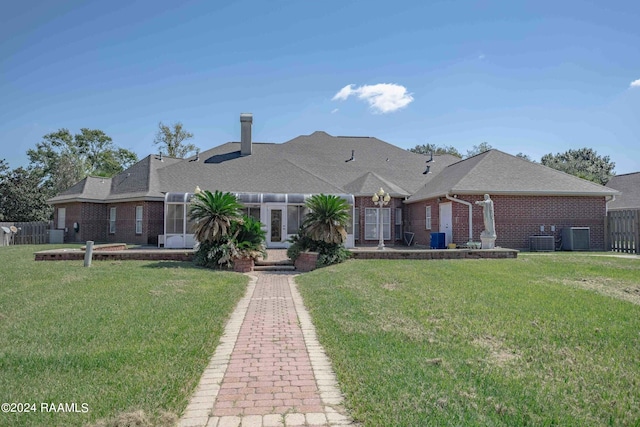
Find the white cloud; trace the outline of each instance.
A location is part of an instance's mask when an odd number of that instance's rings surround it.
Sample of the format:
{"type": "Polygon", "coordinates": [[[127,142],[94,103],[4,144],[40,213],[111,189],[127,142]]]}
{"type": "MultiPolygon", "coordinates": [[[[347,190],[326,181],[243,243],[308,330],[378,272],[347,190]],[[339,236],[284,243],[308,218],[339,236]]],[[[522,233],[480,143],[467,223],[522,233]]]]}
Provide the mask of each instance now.
{"type": "Polygon", "coordinates": [[[640,79],[638,79],[636,80],[631,82],[630,87],[640,87],[640,79]]]}
{"type": "Polygon", "coordinates": [[[381,114],[393,112],[405,107],[414,100],[412,96],[405,87],[397,84],[380,83],[375,85],[365,85],[358,87],[352,84],[343,87],[331,100],[346,100],[349,96],[353,95],[367,102],[372,110],[376,113],[381,113],[381,114]]]}
{"type": "Polygon", "coordinates": [[[355,85],[351,84],[342,88],[332,99],[333,100],[345,100],[353,93],[352,88],[355,85]]]}
{"type": "Polygon", "coordinates": [[[334,114],[338,112],[339,110],[340,109],[336,108],[332,110],[331,113],[332,114],[334,114]]]}

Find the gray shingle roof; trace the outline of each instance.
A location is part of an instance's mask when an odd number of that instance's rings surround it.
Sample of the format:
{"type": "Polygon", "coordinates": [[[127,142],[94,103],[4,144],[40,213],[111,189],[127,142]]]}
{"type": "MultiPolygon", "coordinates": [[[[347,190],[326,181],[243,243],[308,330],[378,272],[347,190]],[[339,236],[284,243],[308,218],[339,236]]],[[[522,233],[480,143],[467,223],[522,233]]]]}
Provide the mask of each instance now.
{"type": "Polygon", "coordinates": [[[449,166],[436,176],[425,186],[409,198],[408,203],[449,194],[481,194],[485,193],[494,194],[529,195],[564,195],[605,196],[617,194],[615,190],[596,184],[542,165],[519,158],[497,150],[491,150],[458,162],[449,166]]]}
{"type": "Polygon", "coordinates": [[[157,155],[149,155],[119,174],[111,178],[94,177],[89,176],[59,195],[48,200],[51,204],[74,201],[91,201],[100,202],[149,199],[155,199],[160,200],[164,198],[163,190],[158,179],[158,170],[175,163],[181,162],[183,160],[164,156],[161,161],[157,155]]]}
{"type": "Polygon", "coordinates": [[[607,208],[611,210],[630,209],[640,209],[640,172],[626,174],[613,176],[606,185],[608,187],[620,191],[622,194],[617,195],[614,201],[610,202],[607,208]]]}
{"type": "MultiPolygon", "coordinates": [[[[239,157],[240,144],[236,142],[227,143],[201,153],[197,162],[194,157],[159,170],[160,186],[168,191],[192,192],[197,184],[201,189],[215,189],[236,192],[307,193],[332,193],[371,194],[381,186],[399,196],[405,196],[431,178],[432,174],[424,175],[426,157],[402,149],[375,138],[363,137],[334,137],[324,132],[315,132],[311,135],[301,136],[282,144],[254,143],[252,156],[239,157]],[[351,156],[352,149],[355,153],[355,161],[346,162],[351,156]]],[[[437,156],[432,170],[441,169],[459,159],[453,156],[437,156]]]]}
{"type": "Polygon", "coordinates": [[[493,150],[465,160],[450,155],[434,156],[429,174],[425,174],[427,156],[413,153],[375,138],[367,137],[334,137],[324,132],[315,132],[310,135],[300,136],[281,144],[253,143],[252,156],[239,156],[240,142],[231,142],[218,146],[187,159],[162,158],[152,154],[111,179],[89,177],[52,199],[51,203],[85,200],[89,201],[162,200],[166,192],[193,192],[197,185],[204,190],[261,193],[345,193],[357,195],[370,195],[381,187],[396,197],[408,197],[411,201],[440,196],[448,193],[473,194],[486,192],[496,194],[558,194],[611,195],[615,191],[507,154],[493,150]],[[351,157],[353,150],[355,159],[348,161],[351,157]]]}
{"type": "Polygon", "coordinates": [[[66,201],[80,200],[87,201],[97,201],[97,202],[105,200],[109,195],[111,187],[111,178],[107,178],[88,176],[57,196],[54,197],[49,200],[50,203],[60,203],[66,201]]]}

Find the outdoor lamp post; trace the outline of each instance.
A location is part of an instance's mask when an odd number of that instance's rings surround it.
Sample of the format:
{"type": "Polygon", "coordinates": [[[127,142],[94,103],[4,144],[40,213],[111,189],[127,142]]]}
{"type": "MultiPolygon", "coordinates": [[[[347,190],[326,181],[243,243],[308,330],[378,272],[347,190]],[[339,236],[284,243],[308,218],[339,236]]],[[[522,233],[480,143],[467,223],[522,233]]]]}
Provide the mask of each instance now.
{"type": "Polygon", "coordinates": [[[382,207],[388,204],[391,198],[389,194],[384,192],[383,188],[379,188],[381,189],[372,196],[372,201],[379,206],[379,226],[378,230],[379,236],[379,241],[378,250],[385,250],[383,231],[383,222],[382,207]]]}

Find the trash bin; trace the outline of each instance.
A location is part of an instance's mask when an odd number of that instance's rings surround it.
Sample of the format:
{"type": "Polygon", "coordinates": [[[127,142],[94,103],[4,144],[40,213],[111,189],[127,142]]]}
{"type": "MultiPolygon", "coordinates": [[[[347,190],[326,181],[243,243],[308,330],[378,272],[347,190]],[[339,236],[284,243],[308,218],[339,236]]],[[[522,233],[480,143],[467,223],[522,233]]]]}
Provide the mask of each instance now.
{"type": "Polygon", "coordinates": [[[446,245],[445,243],[446,239],[446,234],[444,233],[437,233],[433,232],[435,233],[431,233],[431,241],[430,245],[431,249],[445,249],[446,245]]]}

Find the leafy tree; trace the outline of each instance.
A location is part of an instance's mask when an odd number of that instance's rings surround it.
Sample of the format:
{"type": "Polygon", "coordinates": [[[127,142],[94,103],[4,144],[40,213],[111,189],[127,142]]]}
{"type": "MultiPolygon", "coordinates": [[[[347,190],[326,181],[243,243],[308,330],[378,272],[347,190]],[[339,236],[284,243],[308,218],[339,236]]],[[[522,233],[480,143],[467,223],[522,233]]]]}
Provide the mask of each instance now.
{"type": "Polygon", "coordinates": [[[5,173],[10,169],[5,159],[0,159],[0,221],[5,221],[6,219],[4,215],[4,207],[6,203],[3,188],[5,184],[5,173]]]}
{"type": "Polygon", "coordinates": [[[313,196],[306,201],[305,205],[309,211],[306,215],[302,225],[303,233],[310,237],[311,239],[328,243],[342,244],[346,241],[347,235],[346,228],[350,219],[349,206],[345,200],[337,196],[331,195],[318,194],[313,196]]]}
{"type": "Polygon", "coordinates": [[[242,220],[240,210],[242,206],[233,194],[219,191],[215,191],[215,193],[205,190],[194,195],[189,210],[189,214],[190,220],[195,221],[194,234],[197,241],[201,243],[206,242],[220,242],[229,237],[233,222],[239,222],[242,220]]]}
{"type": "Polygon", "coordinates": [[[137,155],[129,150],[121,148],[117,148],[101,152],[97,157],[98,161],[95,168],[91,174],[91,175],[105,177],[111,177],[116,175],[124,170],[138,161],[137,155]]]}
{"type": "Polygon", "coordinates": [[[122,171],[137,161],[136,154],[128,150],[115,147],[111,138],[102,131],[83,128],[79,134],[72,135],[69,130],[64,128],[44,136],[43,141],[37,144],[35,149],[28,149],[27,154],[32,168],[39,171],[42,181],[42,189],[48,196],[52,196],[65,190],[88,175],[112,176],[122,171]]]}
{"type": "Polygon", "coordinates": [[[190,153],[197,151],[197,147],[194,145],[189,143],[185,143],[185,141],[193,138],[193,134],[183,129],[183,126],[181,122],[174,123],[171,127],[159,122],[159,129],[154,140],[154,144],[160,145],[166,152],[165,154],[170,157],[181,158],[187,157],[190,153]]]}
{"type": "Polygon", "coordinates": [[[554,155],[550,153],[543,156],[540,162],[544,165],[579,177],[603,185],[605,185],[614,174],[615,163],[610,161],[610,156],[599,156],[596,151],[590,148],[582,148],[580,149],[571,149],[563,153],[558,153],[554,155]]]}
{"type": "Polygon", "coordinates": [[[482,142],[482,143],[478,145],[474,145],[472,149],[468,150],[467,151],[465,158],[473,157],[474,156],[493,149],[493,148],[490,144],[486,142],[482,142]]]}
{"type": "Polygon", "coordinates": [[[531,162],[535,162],[529,155],[521,152],[520,152],[516,154],[516,157],[518,157],[531,162]]]}
{"type": "Polygon", "coordinates": [[[27,222],[30,221],[45,221],[50,219],[52,215],[52,209],[46,202],[46,195],[39,190],[40,174],[34,170],[21,167],[13,170],[9,170],[4,161],[0,161],[0,220],[5,221],[27,222]]]}
{"type": "Polygon", "coordinates": [[[440,146],[433,144],[427,143],[429,144],[417,145],[413,148],[407,150],[414,153],[428,155],[432,153],[435,155],[439,155],[448,154],[453,155],[457,157],[462,158],[462,156],[456,148],[452,146],[440,146]]]}

